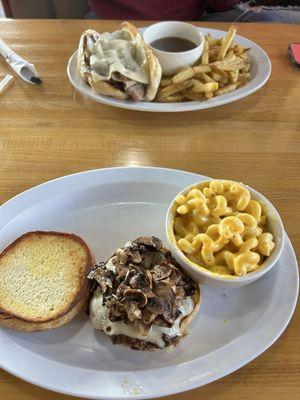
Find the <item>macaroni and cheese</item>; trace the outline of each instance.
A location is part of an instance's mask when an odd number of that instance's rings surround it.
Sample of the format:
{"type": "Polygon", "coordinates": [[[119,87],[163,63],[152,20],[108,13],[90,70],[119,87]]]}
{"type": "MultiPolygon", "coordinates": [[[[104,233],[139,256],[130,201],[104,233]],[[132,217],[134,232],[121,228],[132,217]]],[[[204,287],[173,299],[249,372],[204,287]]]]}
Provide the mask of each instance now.
{"type": "Polygon", "coordinates": [[[238,182],[225,181],[216,181],[206,182],[194,187],[185,195],[181,194],[174,200],[174,222],[173,226],[176,243],[186,257],[196,264],[216,273],[228,275],[244,276],[249,272],[256,270],[261,266],[266,257],[270,256],[275,247],[272,234],[266,231],[267,219],[262,206],[258,201],[252,199],[248,190],[238,182]]]}

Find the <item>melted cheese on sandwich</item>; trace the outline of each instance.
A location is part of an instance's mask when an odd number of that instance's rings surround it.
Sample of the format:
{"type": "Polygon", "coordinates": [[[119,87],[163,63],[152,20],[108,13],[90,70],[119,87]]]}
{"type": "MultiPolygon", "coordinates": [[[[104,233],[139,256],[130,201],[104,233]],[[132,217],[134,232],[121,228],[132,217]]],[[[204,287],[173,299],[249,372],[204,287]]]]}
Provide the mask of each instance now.
{"type": "Polygon", "coordinates": [[[87,37],[87,47],[90,53],[90,58],[89,60],[92,70],[91,74],[95,82],[102,80],[107,80],[112,77],[116,80],[118,80],[118,73],[132,80],[145,84],[149,84],[148,59],[141,41],[141,37],[136,37],[132,42],[130,35],[124,31],[120,30],[113,33],[101,33],[95,43],[91,38],[87,37]]]}

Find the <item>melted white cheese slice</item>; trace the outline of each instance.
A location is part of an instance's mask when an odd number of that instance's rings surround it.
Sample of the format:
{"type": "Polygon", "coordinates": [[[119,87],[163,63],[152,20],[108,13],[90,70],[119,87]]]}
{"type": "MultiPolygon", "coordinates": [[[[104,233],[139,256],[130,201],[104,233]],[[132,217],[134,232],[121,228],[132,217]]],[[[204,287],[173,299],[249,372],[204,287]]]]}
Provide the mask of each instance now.
{"type": "Polygon", "coordinates": [[[109,80],[115,72],[120,73],[126,77],[144,84],[148,84],[149,82],[148,59],[140,38],[136,38],[133,42],[127,32],[120,30],[111,34],[107,33],[100,34],[98,39],[94,44],[92,40],[87,39],[87,46],[90,53],[90,63],[92,70],[91,74],[95,82],[102,80],[109,80]]]}

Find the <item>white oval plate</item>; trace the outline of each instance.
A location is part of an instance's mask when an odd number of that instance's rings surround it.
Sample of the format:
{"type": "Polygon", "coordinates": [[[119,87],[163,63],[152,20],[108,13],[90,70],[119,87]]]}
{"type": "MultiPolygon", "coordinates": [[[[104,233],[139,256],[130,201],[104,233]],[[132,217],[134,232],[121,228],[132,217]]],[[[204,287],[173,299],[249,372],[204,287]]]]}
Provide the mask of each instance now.
{"type": "MultiPolygon", "coordinates": [[[[252,65],[250,80],[246,85],[232,92],[201,102],[195,101],[176,103],[134,102],[130,100],[120,100],[110,97],[100,95],[92,91],[90,87],[81,77],[77,68],[77,51],[70,57],[67,69],[67,73],[70,81],[74,88],[84,95],[97,102],[116,107],[140,111],[157,112],[176,112],[200,110],[219,106],[233,102],[248,96],[261,88],[267,81],[271,72],[271,63],[269,58],[263,49],[253,42],[241,36],[237,35],[235,38],[235,42],[247,48],[251,48],[250,52],[252,65]]],[[[201,32],[205,34],[209,32],[216,38],[222,37],[227,33],[220,30],[201,28],[201,32]]],[[[141,34],[145,28],[140,29],[141,34]]]]}
{"type": "MultiPolygon", "coordinates": [[[[236,370],[266,350],[280,335],[287,325],[293,313],[298,293],[298,277],[297,262],[290,242],[287,236],[284,251],[276,267],[255,283],[240,289],[226,290],[203,286],[200,312],[190,328],[190,333],[173,351],[139,352],[119,346],[114,346],[104,334],[93,330],[87,318],[83,313],[68,325],[52,331],[27,334],[0,328],[0,366],[18,377],[51,390],[82,397],[109,399],[137,398],[141,399],[172,394],[204,385],[236,370]]],[[[22,193],[0,207],[0,250],[17,237],[26,231],[38,229],[68,231],[81,235],[92,247],[98,261],[107,259],[117,247],[140,235],[155,235],[163,237],[165,215],[168,204],[176,193],[186,186],[207,178],[199,175],[181,171],[156,168],[113,168],[83,172],[54,180],[22,193]]]]}

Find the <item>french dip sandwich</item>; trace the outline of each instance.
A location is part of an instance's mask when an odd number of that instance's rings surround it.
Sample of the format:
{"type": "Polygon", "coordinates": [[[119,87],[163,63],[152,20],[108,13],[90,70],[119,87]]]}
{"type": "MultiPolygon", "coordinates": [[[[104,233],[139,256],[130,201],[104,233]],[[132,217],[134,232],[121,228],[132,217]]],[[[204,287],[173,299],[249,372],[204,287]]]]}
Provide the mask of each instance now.
{"type": "Polygon", "coordinates": [[[78,69],[81,76],[92,88],[96,92],[102,95],[114,97],[118,99],[125,99],[129,98],[135,101],[153,101],[159,86],[162,72],[160,64],[150,48],[146,45],[137,29],[131,24],[127,22],[123,22],[118,30],[112,33],[105,32],[101,34],[93,30],[88,30],[83,33],[80,40],[77,54],[78,60],[78,69]]]}
{"type": "Polygon", "coordinates": [[[77,315],[86,305],[91,282],[87,279],[87,273],[94,264],[94,258],[89,248],[81,238],[72,234],[53,232],[36,231],[27,233],[23,235],[9,245],[0,255],[0,325],[21,331],[29,332],[36,331],[43,331],[59,327],[67,323],[77,315]]]}
{"type": "Polygon", "coordinates": [[[90,318],[94,328],[102,331],[109,336],[114,344],[122,344],[136,350],[154,350],[172,348],[187,334],[188,328],[197,312],[200,304],[200,292],[199,285],[190,279],[184,272],[158,238],[154,237],[141,237],[128,243],[117,251],[106,263],[102,263],[91,270],[88,277],[94,281],[93,285],[89,308],[90,318]]]}

